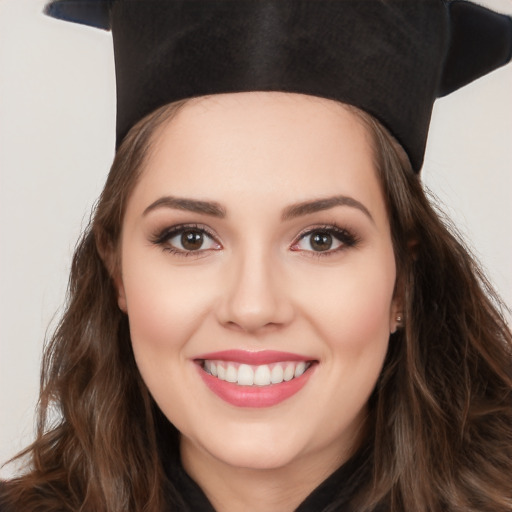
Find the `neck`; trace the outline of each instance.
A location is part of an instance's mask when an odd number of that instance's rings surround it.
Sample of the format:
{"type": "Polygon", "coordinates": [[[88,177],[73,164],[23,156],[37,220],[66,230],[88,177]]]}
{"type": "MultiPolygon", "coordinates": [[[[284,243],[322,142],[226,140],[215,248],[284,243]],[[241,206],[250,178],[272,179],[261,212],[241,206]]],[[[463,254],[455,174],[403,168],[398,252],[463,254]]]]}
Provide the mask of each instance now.
{"type": "Polygon", "coordinates": [[[256,469],[235,467],[221,461],[186,439],[181,439],[181,453],[182,463],[186,471],[201,488],[217,512],[238,512],[242,510],[249,512],[293,512],[313,490],[348,459],[349,454],[340,457],[340,450],[333,456],[332,445],[326,454],[318,451],[281,467],[275,468],[256,469]]]}

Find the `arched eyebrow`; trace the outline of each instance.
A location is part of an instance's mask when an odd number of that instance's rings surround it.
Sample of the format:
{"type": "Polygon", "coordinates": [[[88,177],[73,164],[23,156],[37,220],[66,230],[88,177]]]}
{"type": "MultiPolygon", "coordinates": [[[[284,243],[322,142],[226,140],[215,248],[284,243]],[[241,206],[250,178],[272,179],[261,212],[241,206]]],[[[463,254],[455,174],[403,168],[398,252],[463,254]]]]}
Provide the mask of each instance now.
{"type": "Polygon", "coordinates": [[[375,223],[370,211],[359,201],[351,197],[342,195],[339,195],[330,197],[307,201],[291,205],[287,207],[283,210],[282,217],[283,222],[294,218],[330,209],[339,206],[346,206],[358,209],[366,215],[372,223],[375,223]]]}
{"type": "MultiPolygon", "coordinates": [[[[348,196],[339,195],[331,197],[302,202],[291,205],[284,209],[281,217],[283,221],[325,210],[333,208],[337,206],[346,206],[358,209],[362,212],[374,223],[374,220],[368,209],[360,202],[353,198],[348,196]]],[[[165,207],[168,208],[194,212],[220,218],[226,218],[226,210],[218,203],[214,201],[207,201],[169,196],[165,196],[156,200],[145,209],[143,213],[144,216],[156,209],[165,207]]]]}
{"type": "Polygon", "coordinates": [[[175,197],[171,196],[165,196],[156,200],[145,209],[143,213],[144,216],[154,210],[162,207],[193,212],[207,215],[219,218],[226,218],[226,210],[217,202],[175,197]]]}

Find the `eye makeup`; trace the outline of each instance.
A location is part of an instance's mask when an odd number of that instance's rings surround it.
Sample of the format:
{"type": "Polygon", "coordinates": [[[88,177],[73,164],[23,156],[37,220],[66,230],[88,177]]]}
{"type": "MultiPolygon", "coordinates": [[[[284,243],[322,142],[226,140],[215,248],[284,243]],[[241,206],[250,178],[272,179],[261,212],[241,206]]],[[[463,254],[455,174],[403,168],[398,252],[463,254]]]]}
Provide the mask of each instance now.
{"type": "Polygon", "coordinates": [[[295,242],[291,245],[290,250],[295,251],[301,251],[307,254],[311,253],[312,256],[321,257],[327,257],[356,246],[360,243],[360,238],[351,231],[346,228],[341,227],[335,223],[331,223],[306,228],[297,238],[295,242]]]}
{"type": "Polygon", "coordinates": [[[178,224],[163,229],[150,238],[151,243],[162,248],[162,250],[178,256],[195,256],[204,255],[206,251],[219,250],[223,247],[218,241],[214,233],[206,226],[198,224],[178,224]]]}
{"type": "MultiPolygon", "coordinates": [[[[221,250],[223,248],[216,234],[206,225],[194,223],[187,223],[168,226],[156,232],[150,239],[151,243],[162,248],[166,252],[179,256],[199,256],[211,251],[221,250]]],[[[333,223],[327,223],[306,228],[296,236],[289,249],[294,252],[301,252],[308,255],[320,257],[331,256],[358,245],[361,239],[350,230],[333,223]]]]}

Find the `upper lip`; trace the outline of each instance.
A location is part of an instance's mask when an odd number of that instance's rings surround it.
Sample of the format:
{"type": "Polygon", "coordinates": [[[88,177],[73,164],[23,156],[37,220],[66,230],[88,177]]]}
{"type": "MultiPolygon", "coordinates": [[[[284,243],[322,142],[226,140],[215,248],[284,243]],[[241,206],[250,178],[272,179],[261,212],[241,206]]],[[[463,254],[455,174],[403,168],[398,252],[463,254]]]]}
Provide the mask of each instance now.
{"type": "Polygon", "coordinates": [[[269,350],[255,351],[250,351],[234,349],[201,354],[195,357],[194,360],[219,360],[235,362],[252,365],[261,365],[289,361],[313,361],[313,358],[293,353],[269,350]]]}

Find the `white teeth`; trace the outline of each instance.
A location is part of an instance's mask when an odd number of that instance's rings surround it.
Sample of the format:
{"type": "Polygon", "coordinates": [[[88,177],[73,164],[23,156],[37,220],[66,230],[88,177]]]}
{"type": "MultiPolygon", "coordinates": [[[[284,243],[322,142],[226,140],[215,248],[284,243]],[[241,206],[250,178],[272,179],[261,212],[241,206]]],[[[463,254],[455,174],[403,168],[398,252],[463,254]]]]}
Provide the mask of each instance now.
{"type": "Polygon", "coordinates": [[[273,363],[269,365],[251,365],[234,362],[204,360],[203,369],[211,375],[221,380],[237,384],[241,386],[268,386],[272,384],[279,384],[286,381],[302,376],[312,363],[302,361],[296,362],[291,362],[273,363]]]}
{"type": "Polygon", "coordinates": [[[284,375],[283,377],[284,381],[288,381],[292,379],[294,377],[295,371],[295,366],[293,363],[289,363],[286,367],[284,371],[284,375]]]}
{"type": "Polygon", "coordinates": [[[294,376],[297,377],[301,376],[304,372],[306,368],[306,366],[305,362],[299,362],[295,369],[294,376]]]}
{"type": "Polygon", "coordinates": [[[273,384],[277,384],[283,382],[284,376],[284,371],[281,365],[275,365],[272,370],[271,373],[271,383],[273,384]]]}
{"type": "Polygon", "coordinates": [[[226,381],[233,383],[237,382],[238,377],[238,373],[236,367],[231,364],[230,363],[227,367],[225,378],[226,381]]]}
{"type": "Polygon", "coordinates": [[[261,366],[258,366],[255,372],[254,377],[254,384],[258,386],[266,386],[270,385],[271,381],[271,373],[269,368],[266,364],[261,366]]]}
{"type": "Polygon", "coordinates": [[[251,366],[245,364],[241,364],[238,370],[238,384],[245,386],[252,386],[254,383],[254,372],[251,366]]]}

